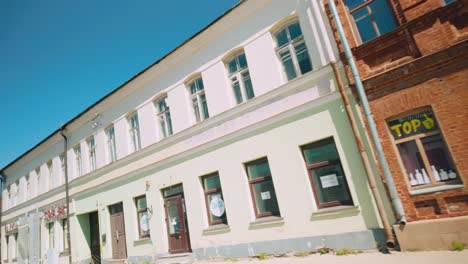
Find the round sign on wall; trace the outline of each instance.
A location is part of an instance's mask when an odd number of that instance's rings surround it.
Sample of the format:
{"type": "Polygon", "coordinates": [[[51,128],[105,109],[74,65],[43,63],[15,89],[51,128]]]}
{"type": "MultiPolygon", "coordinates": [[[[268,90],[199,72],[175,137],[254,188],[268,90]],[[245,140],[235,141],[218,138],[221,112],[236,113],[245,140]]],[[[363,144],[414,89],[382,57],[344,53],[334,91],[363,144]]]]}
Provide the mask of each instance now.
{"type": "Polygon", "coordinates": [[[140,222],[140,226],[142,231],[145,232],[149,231],[148,218],[147,214],[143,214],[141,217],[140,222]]]}
{"type": "Polygon", "coordinates": [[[210,210],[211,214],[217,217],[221,217],[225,212],[225,206],[223,200],[218,196],[216,196],[212,198],[210,204],[210,210]]]}

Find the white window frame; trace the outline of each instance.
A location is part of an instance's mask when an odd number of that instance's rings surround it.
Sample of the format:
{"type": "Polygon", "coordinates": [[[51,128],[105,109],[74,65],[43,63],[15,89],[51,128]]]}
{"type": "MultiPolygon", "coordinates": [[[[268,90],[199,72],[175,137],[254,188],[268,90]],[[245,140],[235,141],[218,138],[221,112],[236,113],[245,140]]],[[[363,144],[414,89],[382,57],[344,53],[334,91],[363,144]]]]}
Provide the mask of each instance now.
{"type": "Polygon", "coordinates": [[[254,92],[248,65],[247,59],[244,51],[240,51],[229,57],[229,60],[227,60],[226,67],[229,75],[229,79],[231,83],[232,90],[236,104],[240,104],[246,101],[255,97],[255,93],[254,92]],[[252,95],[250,98],[247,94],[247,89],[245,83],[249,80],[252,87],[252,95]],[[240,64],[239,59],[243,55],[247,64],[242,69],[240,64]],[[235,87],[238,83],[241,95],[240,102],[236,94],[235,87]],[[236,64],[236,71],[230,73],[230,65],[234,60],[236,64]]]}
{"type": "Polygon", "coordinates": [[[298,19],[289,22],[285,24],[273,33],[275,39],[276,45],[276,52],[279,60],[282,66],[284,76],[287,81],[292,81],[309,72],[313,71],[313,67],[312,60],[309,53],[309,50],[305,42],[304,36],[298,19]],[[309,59],[311,70],[305,73],[302,73],[299,63],[296,52],[295,47],[300,45],[304,43],[305,49],[303,52],[305,52],[309,59]],[[290,79],[288,78],[287,73],[285,66],[283,62],[284,61],[281,57],[281,52],[288,51],[294,67],[295,77],[290,79]],[[301,36],[298,37],[293,40],[290,34],[289,27],[290,26],[297,23],[301,31],[301,36]],[[277,40],[277,36],[282,30],[286,30],[287,37],[289,41],[282,46],[278,46],[277,40]]]}
{"type": "Polygon", "coordinates": [[[190,96],[190,101],[192,105],[192,109],[194,114],[195,119],[195,123],[198,123],[203,121],[209,118],[209,111],[205,92],[204,87],[202,76],[197,76],[199,77],[193,78],[190,82],[189,81],[187,86],[189,90],[190,96]],[[206,117],[205,114],[204,108],[203,105],[202,100],[203,96],[205,98],[206,108],[206,117]],[[195,92],[192,92],[192,87],[194,84],[195,92]],[[200,82],[203,87],[202,88],[198,87],[200,82]]]}
{"type": "Polygon", "coordinates": [[[82,156],[81,149],[81,145],[79,144],[73,148],[75,163],[74,161],[75,169],[75,177],[78,177],[82,175],[83,171],[82,156]]]}
{"type": "Polygon", "coordinates": [[[51,249],[55,248],[56,243],[55,234],[55,222],[53,221],[47,223],[48,244],[48,248],[51,249]]]}
{"type": "Polygon", "coordinates": [[[108,158],[108,162],[111,163],[116,161],[117,159],[116,145],[115,134],[115,127],[112,125],[108,127],[105,132],[106,134],[107,144],[108,158]]]}
{"type": "Polygon", "coordinates": [[[60,170],[61,175],[60,176],[59,185],[62,184],[64,184],[65,180],[65,154],[63,153],[59,155],[60,164],[61,172],[60,170]]]}
{"type": "Polygon", "coordinates": [[[91,172],[95,170],[96,170],[96,145],[95,141],[94,136],[91,136],[87,141],[88,151],[89,171],[87,172],[91,172]]]}
{"type": "Polygon", "coordinates": [[[54,175],[53,170],[53,164],[52,160],[50,160],[46,162],[46,166],[48,171],[48,185],[45,191],[52,189],[52,186],[51,186],[54,181],[53,178],[54,175]]]}
{"type": "Polygon", "coordinates": [[[138,114],[139,113],[135,112],[131,114],[130,114],[127,119],[128,120],[129,130],[130,147],[131,153],[135,152],[141,149],[140,132],[139,127],[139,123],[138,114]]]}
{"type": "Polygon", "coordinates": [[[39,167],[35,169],[36,177],[36,196],[40,194],[40,182],[41,174],[40,167],[39,167]]]}
{"type": "Polygon", "coordinates": [[[160,130],[161,136],[163,138],[173,135],[172,120],[170,113],[170,109],[167,102],[167,95],[164,95],[154,102],[157,114],[158,126],[160,130]]]}

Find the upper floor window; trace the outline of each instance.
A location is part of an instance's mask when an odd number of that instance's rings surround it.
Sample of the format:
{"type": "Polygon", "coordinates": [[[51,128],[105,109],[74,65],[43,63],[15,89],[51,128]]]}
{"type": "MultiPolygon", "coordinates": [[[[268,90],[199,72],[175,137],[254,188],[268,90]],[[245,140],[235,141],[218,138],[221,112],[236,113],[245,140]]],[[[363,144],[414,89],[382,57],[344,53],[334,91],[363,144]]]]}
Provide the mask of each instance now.
{"type": "Polygon", "coordinates": [[[353,18],[362,43],[365,43],[378,37],[392,30],[397,27],[397,23],[393,15],[392,9],[387,0],[345,0],[346,5],[350,13],[353,18]]]}
{"type": "Polygon", "coordinates": [[[227,64],[229,73],[229,79],[230,79],[234,94],[236,99],[236,103],[239,104],[245,101],[254,97],[254,93],[249,71],[247,62],[246,57],[244,52],[240,52],[233,56],[231,60],[229,60],[227,64]]]}
{"type": "Polygon", "coordinates": [[[113,162],[117,160],[116,145],[115,133],[114,126],[110,126],[112,127],[107,128],[106,132],[107,142],[107,149],[109,162],[113,162]]]}
{"type": "Polygon", "coordinates": [[[65,157],[64,153],[63,153],[59,155],[60,163],[60,184],[64,183],[65,175],[65,165],[66,167],[65,161],[65,157]]]}
{"type": "Polygon", "coordinates": [[[192,81],[188,84],[190,91],[193,108],[194,113],[196,121],[197,122],[199,122],[208,118],[209,118],[209,115],[207,103],[205,94],[203,82],[201,77],[199,77],[192,81]]]}
{"type": "Polygon", "coordinates": [[[173,134],[171,118],[169,107],[167,103],[167,96],[164,96],[155,103],[155,105],[157,109],[157,117],[159,122],[159,126],[161,133],[162,137],[164,138],[173,134]]]}
{"type": "Polygon", "coordinates": [[[48,160],[46,164],[47,168],[49,184],[49,188],[51,188],[54,182],[53,176],[54,177],[53,169],[53,165],[52,160],[48,160]]]}
{"type": "Polygon", "coordinates": [[[36,183],[35,187],[36,189],[36,193],[34,194],[38,195],[40,193],[41,177],[40,169],[39,167],[35,169],[36,176],[36,180],[35,184],[36,183]]]}
{"type": "Polygon", "coordinates": [[[388,125],[398,152],[401,163],[406,175],[407,182],[412,190],[449,184],[460,184],[460,176],[454,164],[441,132],[434,114],[431,109],[424,109],[409,113],[397,119],[391,120],[388,125]]]}
{"type": "Polygon", "coordinates": [[[282,63],[287,79],[291,80],[295,78],[312,70],[312,66],[311,62],[301,29],[298,21],[294,21],[281,28],[275,35],[277,46],[277,53],[282,63]]]}
{"type": "Polygon", "coordinates": [[[82,168],[82,164],[81,147],[79,143],[77,146],[75,146],[73,150],[74,150],[75,166],[75,177],[77,177],[81,176],[83,171],[82,168]]]}
{"type": "Polygon", "coordinates": [[[130,142],[131,152],[134,152],[140,150],[141,146],[140,139],[140,135],[139,124],[138,115],[136,112],[129,116],[128,120],[130,128],[129,130],[130,138],[130,142]]]}
{"type": "Polygon", "coordinates": [[[93,136],[87,141],[88,146],[88,150],[89,166],[89,172],[94,171],[96,168],[96,149],[95,140],[93,136]]]}

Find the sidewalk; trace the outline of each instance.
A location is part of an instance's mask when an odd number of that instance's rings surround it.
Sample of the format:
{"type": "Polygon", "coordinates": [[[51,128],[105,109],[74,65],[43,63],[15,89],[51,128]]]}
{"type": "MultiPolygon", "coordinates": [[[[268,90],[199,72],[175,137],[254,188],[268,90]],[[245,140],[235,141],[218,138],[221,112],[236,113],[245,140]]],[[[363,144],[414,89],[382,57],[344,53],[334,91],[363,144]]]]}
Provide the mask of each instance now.
{"type": "Polygon", "coordinates": [[[413,264],[437,264],[441,263],[446,264],[468,264],[468,250],[460,252],[446,251],[410,252],[401,252],[393,251],[389,254],[384,254],[375,251],[371,252],[366,252],[355,255],[337,256],[332,254],[322,255],[316,254],[303,257],[290,257],[268,258],[264,260],[260,260],[255,258],[245,258],[225,260],[197,261],[193,264],[307,264],[311,263],[316,264],[325,263],[329,264],[333,263],[340,264],[404,264],[408,263],[413,264]]]}

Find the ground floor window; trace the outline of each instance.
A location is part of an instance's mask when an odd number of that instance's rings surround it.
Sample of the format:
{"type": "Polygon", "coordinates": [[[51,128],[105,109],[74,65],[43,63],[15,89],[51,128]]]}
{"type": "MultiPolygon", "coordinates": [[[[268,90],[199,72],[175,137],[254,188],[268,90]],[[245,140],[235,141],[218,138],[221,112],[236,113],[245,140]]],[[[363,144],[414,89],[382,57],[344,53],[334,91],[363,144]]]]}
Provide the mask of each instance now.
{"type": "Polygon", "coordinates": [[[208,214],[209,225],[223,224],[221,223],[227,224],[227,218],[225,210],[225,206],[219,177],[218,173],[216,173],[201,177],[205,196],[205,198],[208,214]]]}
{"type": "Polygon", "coordinates": [[[54,236],[54,222],[50,222],[49,224],[48,222],[48,234],[49,244],[49,248],[54,248],[55,241],[54,236]]]}
{"type": "Polygon", "coordinates": [[[305,146],[301,147],[302,151],[309,174],[310,179],[316,200],[318,208],[322,208],[343,205],[353,205],[347,182],[333,138],[330,138],[309,144],[305,146]]]}
{"type": "Polygon", "coordinates": [[[134,199],[136,204],[138,221],[139,237],[141,238],[150,237],[149,218],[147,204],[146,200],[146,196],[141,196],[134,199]]]}
{"type": "Polygon", "coordinates": [[[63,251],[69,250],[68,249],[68,220],[66,219],[62,219],[61,221],[62,225],[63,243],[63,251]]]}
{"type": "Polygon", "coordinates": [[[266,157],[245,164],[245,166],[249,180],[250,189],[254,206],[255,208],[255,213],[257,218],[269,216],[279,216],[280,212],[279,207],[277,201],[275,190],[269,166],[268,160],[266,157]]]}
{"type": "Polygon", "coordinates": [[[447,184],[459,183],[460,179],[434,114],[431,109],[427,108],[409,112],[395,119],[389,120],[388,125],[403,169],[406,175],[407,181],[411,189],[416,189],[447,184]]]}

